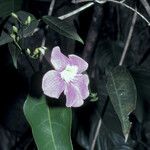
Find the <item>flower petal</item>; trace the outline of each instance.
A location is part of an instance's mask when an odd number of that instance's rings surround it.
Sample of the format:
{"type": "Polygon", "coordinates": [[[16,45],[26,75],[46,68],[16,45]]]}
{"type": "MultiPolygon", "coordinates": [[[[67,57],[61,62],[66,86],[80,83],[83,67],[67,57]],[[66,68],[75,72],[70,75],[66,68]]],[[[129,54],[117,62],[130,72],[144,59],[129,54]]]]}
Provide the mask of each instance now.
{"type": "Polygon", "coordinates": [[[85,69],[86,71],[88,67],[88,63],[86,61],[79,57],[75,55],[71,54],[70,56],[69,54],[69,60],[71,64],[72,65],[76,65],[78,68],[78,73],[81,73],[85,71],[85,69]]]}
{"type": "Polygon", "coordinates": [[[62,71],[67,65],[69,63],[69,59],[64,55],[62,54],[59,47],[57,46],[52,49],[51,58],[51,62],[55,69],[58,70],[62,71]]]}
{"type": "Polygon", "coordinates": [[[87,98],[89,95],[89,91],[88,87],[89,83],[89,78],[85,73],[84,75],[80,74],[78,75],[77,75],[75,79],[73,81],[73,85],[77,87],[78,87],[79,90],[83,100],[87,98]]]}
{"type": "Polygon", "coordinates": [[[42,87],[44,94],[50,97],[55,98],[59,98],[60,94],[62,93],[65,88],[65,84],[63,80],[61,78],[59,72],[58,72],[54,70],[50,70],[52,71],[48,71],[44,76],[42,82],[42,87]]]}
{"type": "Polygon", "coordinates": [[[78,101],[77,101],[71,106],[74,107],[79,107],[83,105],[84,101],[82,100],[78,101]]]}
{"type": "Polygon", "coordinates": [[[64,92],[64,93],[66,96],[66,106],[69,107],[81,107],[79,106],[83,105],[83,101],[80,94],[79,89],[75,86],[73,84],[69,83],[66,88],[64,92]]]}

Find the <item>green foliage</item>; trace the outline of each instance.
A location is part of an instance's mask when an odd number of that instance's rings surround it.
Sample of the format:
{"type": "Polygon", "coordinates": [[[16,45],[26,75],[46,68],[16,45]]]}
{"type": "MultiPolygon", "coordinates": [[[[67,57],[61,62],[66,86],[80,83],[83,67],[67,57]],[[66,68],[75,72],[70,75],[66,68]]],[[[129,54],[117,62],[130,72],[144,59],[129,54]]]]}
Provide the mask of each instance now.
{"type": "Polygon", "coordinates": [[[43,20],[47,25],[48,23],[49,27],[60,34],[64,35],[64,36],[77,41],[81,42],[83,44],[84,42],[83,41],[76,31],[77,30],[73,27],[75,26],[71,26],[68,24],[70,23],[63,20],[61,20],[57,18],[49,16],[43,16],[43,20]]]}
{"type": "Polygon", "coordinates": [[[18,48],[12,43],[9,43],[8,45],[9,49],[13,62],[15,68],[17,69],[17,62],[20,52],[18,48]]]}
{"type": "Polygon", "coordinates": [[[129,133],[131,125],[131,124],[129,121],[129,115],[135,108],[136,107],[137,93],[134,81],[132,77],[126,68],[122,67],[118,66],[120,67],[116,67],[113,71],[109,72],[108,77],[107,84],[107,88],[111,101],[116,112],[120,120],[122,127],[123,133],[125,137],[125,140],[127,140],[129,133]]]}
{"type": "Polygon", "coordinates": [[[0,45],[4,45],[5,44],[13,41],[13,40],[6,32],[2,31],[0,38],[0,45]]]}
{"type": "Polygon", "coordinates": [[[58,107],[54,108],[50,107],[47,105],[45,97],[41,97],[41,99],[35,99],[29,96],[26,101],[24,105],[24,113],[32,129],[33,134],[38,150],[72,150],[71,139],[71,118],[72,120],[71,114],[71,110],[67,108],[62,108],[58,107]]]}
{"type": "Polygon", "coordinates": [[[15,14],[18,16],[19,20],[15,19],[14,17],[10,17],[9,22],[8,20],[4,27],[5,30],[2,31],[0,38],[0,45],[1,45],[12,42],[13,40],[10,35],[12,34],[20,39],[30,36],[33,34],[34,30],[38,25],[39,22],[38,21],[33,15],[27,12],[21,11],[20,11],[15,14]],[[29,15],[30,16],[31,16],[32,21],[30,21],[32,22],[28,25],[23,24],[25,23],[29,15]],[[14,33],[14,26],[18,29],[18,34],[14,33]],[[13,27],[12,25],[13,23],[13,27]]]}

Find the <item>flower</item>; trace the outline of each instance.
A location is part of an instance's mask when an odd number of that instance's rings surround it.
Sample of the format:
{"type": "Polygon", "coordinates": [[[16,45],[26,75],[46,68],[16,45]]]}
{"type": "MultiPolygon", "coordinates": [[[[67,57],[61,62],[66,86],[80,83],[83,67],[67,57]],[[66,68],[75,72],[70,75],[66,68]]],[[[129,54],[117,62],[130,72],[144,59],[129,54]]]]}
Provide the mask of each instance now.
{"type": "Polygon", "coordinates": [[[84,101],[89,95],[88,84],[89,86],[89,79],[87,75],[82,73],[87,70],[88,66],[88,63],[81,58],[77,56],[72,54],[67,57],[61,53],[60,48],[57,46],[53,48],[51,55],[51,62],[55,70],[51,70],[44,74],[42,81],[42,87],[44,94],[50,97],[58,99],[63,91],[66,96],[66,106],[69,107],[80,107],[82,104],[83,106],[84,101]]]}

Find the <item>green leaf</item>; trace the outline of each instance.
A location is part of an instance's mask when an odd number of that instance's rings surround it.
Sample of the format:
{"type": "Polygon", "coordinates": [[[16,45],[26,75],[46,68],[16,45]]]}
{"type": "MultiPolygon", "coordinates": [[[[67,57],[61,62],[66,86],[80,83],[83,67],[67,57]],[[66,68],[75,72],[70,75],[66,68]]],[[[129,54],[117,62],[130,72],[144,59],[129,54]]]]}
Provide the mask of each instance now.
{"type": "Polygon", "coordinates": [[[64,35],[64,36],[77,41],[81,42],[83,45],[84,43],[83,41],[76,31],[76,28],[75,30],[74,26],[69,25],[69,23],[63,20],[61,20],[57,18],[49,16],[43,16],[43,18],[42,18],[45,23],[49,25],[49,27],[60,34],[64,35]]]}
{"type": "Polygon", "coordinates": [[[43,97],[40,99],[35,99],[29,96],[26,101],[24,105],[24,113],[32,129],[33,136],[35,140],[38,150],[72,150],[72,146],[70,136],[71,138],[71,118],[72,120],[71,114],[71,110],[67,108],[62,108],[58,107],[54,108],[49,107],[46,102],[45,97],[43,97]]]}
{"type": "Polygon", "coordinates": [[[21,10],[22,0],[0,0],[0,17],[4,17],[8,15],[12,12],[17,11],[18,11],[20,8],[21,10]]]}
{"type": "Polygon", "coordinates": [[[18,49],[13,43],[9,43],[8,45],[9,49],[13,62],[15,68],[17,69],[17,61],[20,53],[21,53],[18,49]]]}
{"type": "Polygon", "coordinates": [[[6,32],[2,31],[0,38],[0,45],[4,45],[5,44],[13,41],[13,40],[6,32]]]}
{"type": "Polygon", "coordinates": [[[25,22],[28,16],[31,16],[32,21],[31,21],[30,25],[26,26],[24,25],[21,30],[19,23],[14,20],[15,19],[11,17],[5,26],[5,30],[9,31],[8,32],[7,34],[5,31],[2,31],[0,38],[0,45],[1,45],[12,42],[13,40],[10,36],[10,35],[12,31],[12,24],[19,29],[18,35],[20,36],[20,39],[25,38],[32,35],[34,31],[34,30],[38,25],[39,21],[31,14],[27,12],[21,11],[19,11],[16,13],[22,22],[25,22]]]}
{"type": "Polygon", "coordinates": [[[108,93],[110,97],[110,99],[117,114],[121,123],[124,136],[125,136],[125,141],[127,140],[129,133],[131,125],[131,124],[129,121],[129,115],[135,108],[136,107],[137,93],[134,81],[132,77],[126,68],[120,66],[118,67],[117,67],[112,71],[108,73],[107,88],[108,93]]]}

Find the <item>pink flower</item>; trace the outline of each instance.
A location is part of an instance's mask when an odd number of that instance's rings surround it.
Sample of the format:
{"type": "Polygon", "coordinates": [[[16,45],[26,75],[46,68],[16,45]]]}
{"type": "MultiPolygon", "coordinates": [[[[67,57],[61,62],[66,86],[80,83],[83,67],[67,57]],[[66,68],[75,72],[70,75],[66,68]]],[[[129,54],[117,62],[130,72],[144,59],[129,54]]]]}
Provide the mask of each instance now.
{"type": "Polygon", "coordinates": [[[88,85],[89,83],[89,79],[87,75],[82,73],[87,70],[88,66],[88,63],[86,62],[81,58],[77,56],[72,54],[67,57],[61,53],[60,49],[57,45],[57,47],[54,47],[51,54],[51,62],[54,67],[55,70],[51,70],[46,73],[43,78],[42,83],[42,88],[44,92],[44,94],[50,97],[58,99],[63,91],[66,96],[66,106],[69,107],[78,107],[82,105],[83,105],[84,101],[89,95],[88,85]]]}

